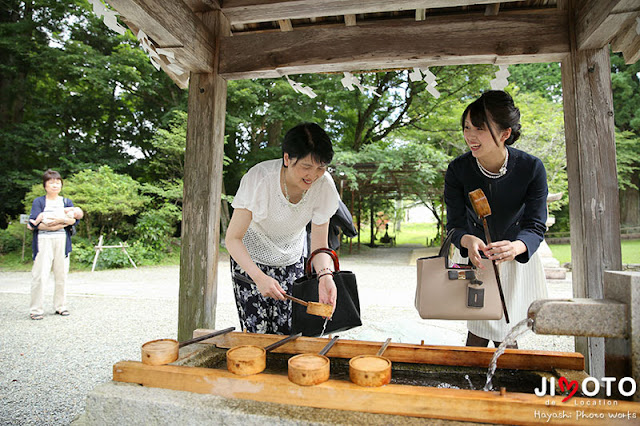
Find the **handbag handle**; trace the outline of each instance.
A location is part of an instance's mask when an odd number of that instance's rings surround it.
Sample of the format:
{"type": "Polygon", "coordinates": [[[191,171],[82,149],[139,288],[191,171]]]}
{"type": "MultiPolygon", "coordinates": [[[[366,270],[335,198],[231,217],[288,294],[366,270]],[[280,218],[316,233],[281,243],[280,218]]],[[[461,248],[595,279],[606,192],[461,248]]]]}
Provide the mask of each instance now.
{"type": "Polygon", "coordinates": [[[448,260],[448,253],[449,255],[450,246],[452,241],[453,235],[454,230],[452,228],[447,234],[447,235],[441,247],[439,252],[438,257],[446,257],[447,259],[445,260],[448,260]]]}
{"type": "Polygon", "coordinates": [[[325,253],[332,257],[334,268],[334,272],[338,272],[340,271],[338,258],[336,252],[329,248],[319,248],[312,252],[309,258],[305,267],[305,275],[310,278],[312,275],[311,271],[311,267],[312,261],[315,256],[320,253],[325,253]]]}
{"type": "MultiPolygon", "coordinates": [[[[445,264],[445,269],[449,269],[449,259],[450,247],[452,243],[454,229],[449,230],[445,239],[441,247],[439,252],[438,257],[443,257],[445,264]]],[[[475,266],[472,265],[471,268],[475,270],[475,266]]]]}

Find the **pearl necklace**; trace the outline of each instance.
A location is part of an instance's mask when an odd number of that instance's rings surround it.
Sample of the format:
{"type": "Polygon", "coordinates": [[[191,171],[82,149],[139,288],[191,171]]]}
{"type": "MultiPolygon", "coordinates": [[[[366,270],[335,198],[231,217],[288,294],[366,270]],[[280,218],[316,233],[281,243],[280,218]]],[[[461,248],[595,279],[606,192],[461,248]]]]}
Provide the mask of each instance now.
{"type": "Polygon", "coordinates": [[[284,194],[287,201],[288,202],[292,204],[296,204],[296,205],[300,203],[306,194],[307,190],[304,190],[302,194],[301,199],[298,203],[292,203],[289,196],[287,184],[286,179],[286,169],[287,168],[283,169],[283,180],[284,194]]]}
{"type": "Polygon", "coordinates": [[[487,177],[492,179],[496,179],[501,177],[505,175],[507,171],[507,165],[509,157],[509,153],[508,149],[505,149],[506,153],[505,159],[502,165],[497,173],[492,172],[483,167],[478,158],[476,158],[476,162],[482,174],[487,177]]]}

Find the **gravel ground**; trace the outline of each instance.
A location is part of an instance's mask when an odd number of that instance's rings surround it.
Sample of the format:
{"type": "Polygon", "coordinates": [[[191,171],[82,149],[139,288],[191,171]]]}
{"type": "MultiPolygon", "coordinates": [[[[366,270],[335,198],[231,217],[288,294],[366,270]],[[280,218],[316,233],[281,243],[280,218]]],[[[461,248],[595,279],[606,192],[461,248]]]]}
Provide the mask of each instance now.
{"type": "MultiPolygon", "coordinates": [[[[177,334],[179,271],[177,267],[148,267],[135,269],[70,273],[68,284],[68,302],[71,315],[65,318],[53,314],[52,301],[53,283],[45,290],[45,318],[41,321],[30,320],[28,315],[30,280],[30,272],[0,272],[0,355],[0,425],[66,425],[83,412],[86,394],[99,384],[111,380],[113,363],[123,360],[140,360],[140,346],[147,341],[160,338],[175,338],[177,334]]],[[[415,284],[415,257],[432,254],[412,247],[369,249],[365,255],[341,255],[341,269],[355,271],[358,281],[364,326],[340,334],[342,338],[382,341],[391,336],[395,342],[443,345],[463,345],[466,334],[465,321],[421,320],[413,307],[415,284]]],[[[239,327],[228,270],[228,259],[221,259],[216,318],[216,328],[239,327]]],[[[529,333],[518,340],[522,349],[574,351],[573,339],[569,337],[540,336],[529,333]]],[[[549,297],[571,298],[571,281],[549,281],[549,297]]]]}

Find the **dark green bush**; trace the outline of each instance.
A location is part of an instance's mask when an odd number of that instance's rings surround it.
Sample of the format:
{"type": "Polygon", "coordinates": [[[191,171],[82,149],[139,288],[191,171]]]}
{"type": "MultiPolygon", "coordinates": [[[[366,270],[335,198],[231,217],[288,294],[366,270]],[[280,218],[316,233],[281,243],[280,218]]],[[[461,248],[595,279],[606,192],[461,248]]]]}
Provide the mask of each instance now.
{"type": "Polygon", "coordinates": [[[0,254],[4,254],[16,251],[21,250],[23,242],[23,237],[25,240],[25,251],[30,248],[31,240],[31,231],[25,231],[26,225],[20,224],[18,220],[10,221],[7,229],[0,229],[0,254]]]}

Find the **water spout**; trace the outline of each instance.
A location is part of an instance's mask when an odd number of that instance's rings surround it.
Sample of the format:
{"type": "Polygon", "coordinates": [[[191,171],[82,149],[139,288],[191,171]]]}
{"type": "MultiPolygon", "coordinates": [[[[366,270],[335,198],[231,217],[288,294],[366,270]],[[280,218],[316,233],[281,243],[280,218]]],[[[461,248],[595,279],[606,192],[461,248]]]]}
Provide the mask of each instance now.
{"type": "Polygon", "coordinates": [[[628,305],[609,299],[547,299],[534,301],[530,306],[528,312],[528,318],[533,321],[532,329],[536,334],[581,336],[594,337],[628,337],[628,305]]]}

